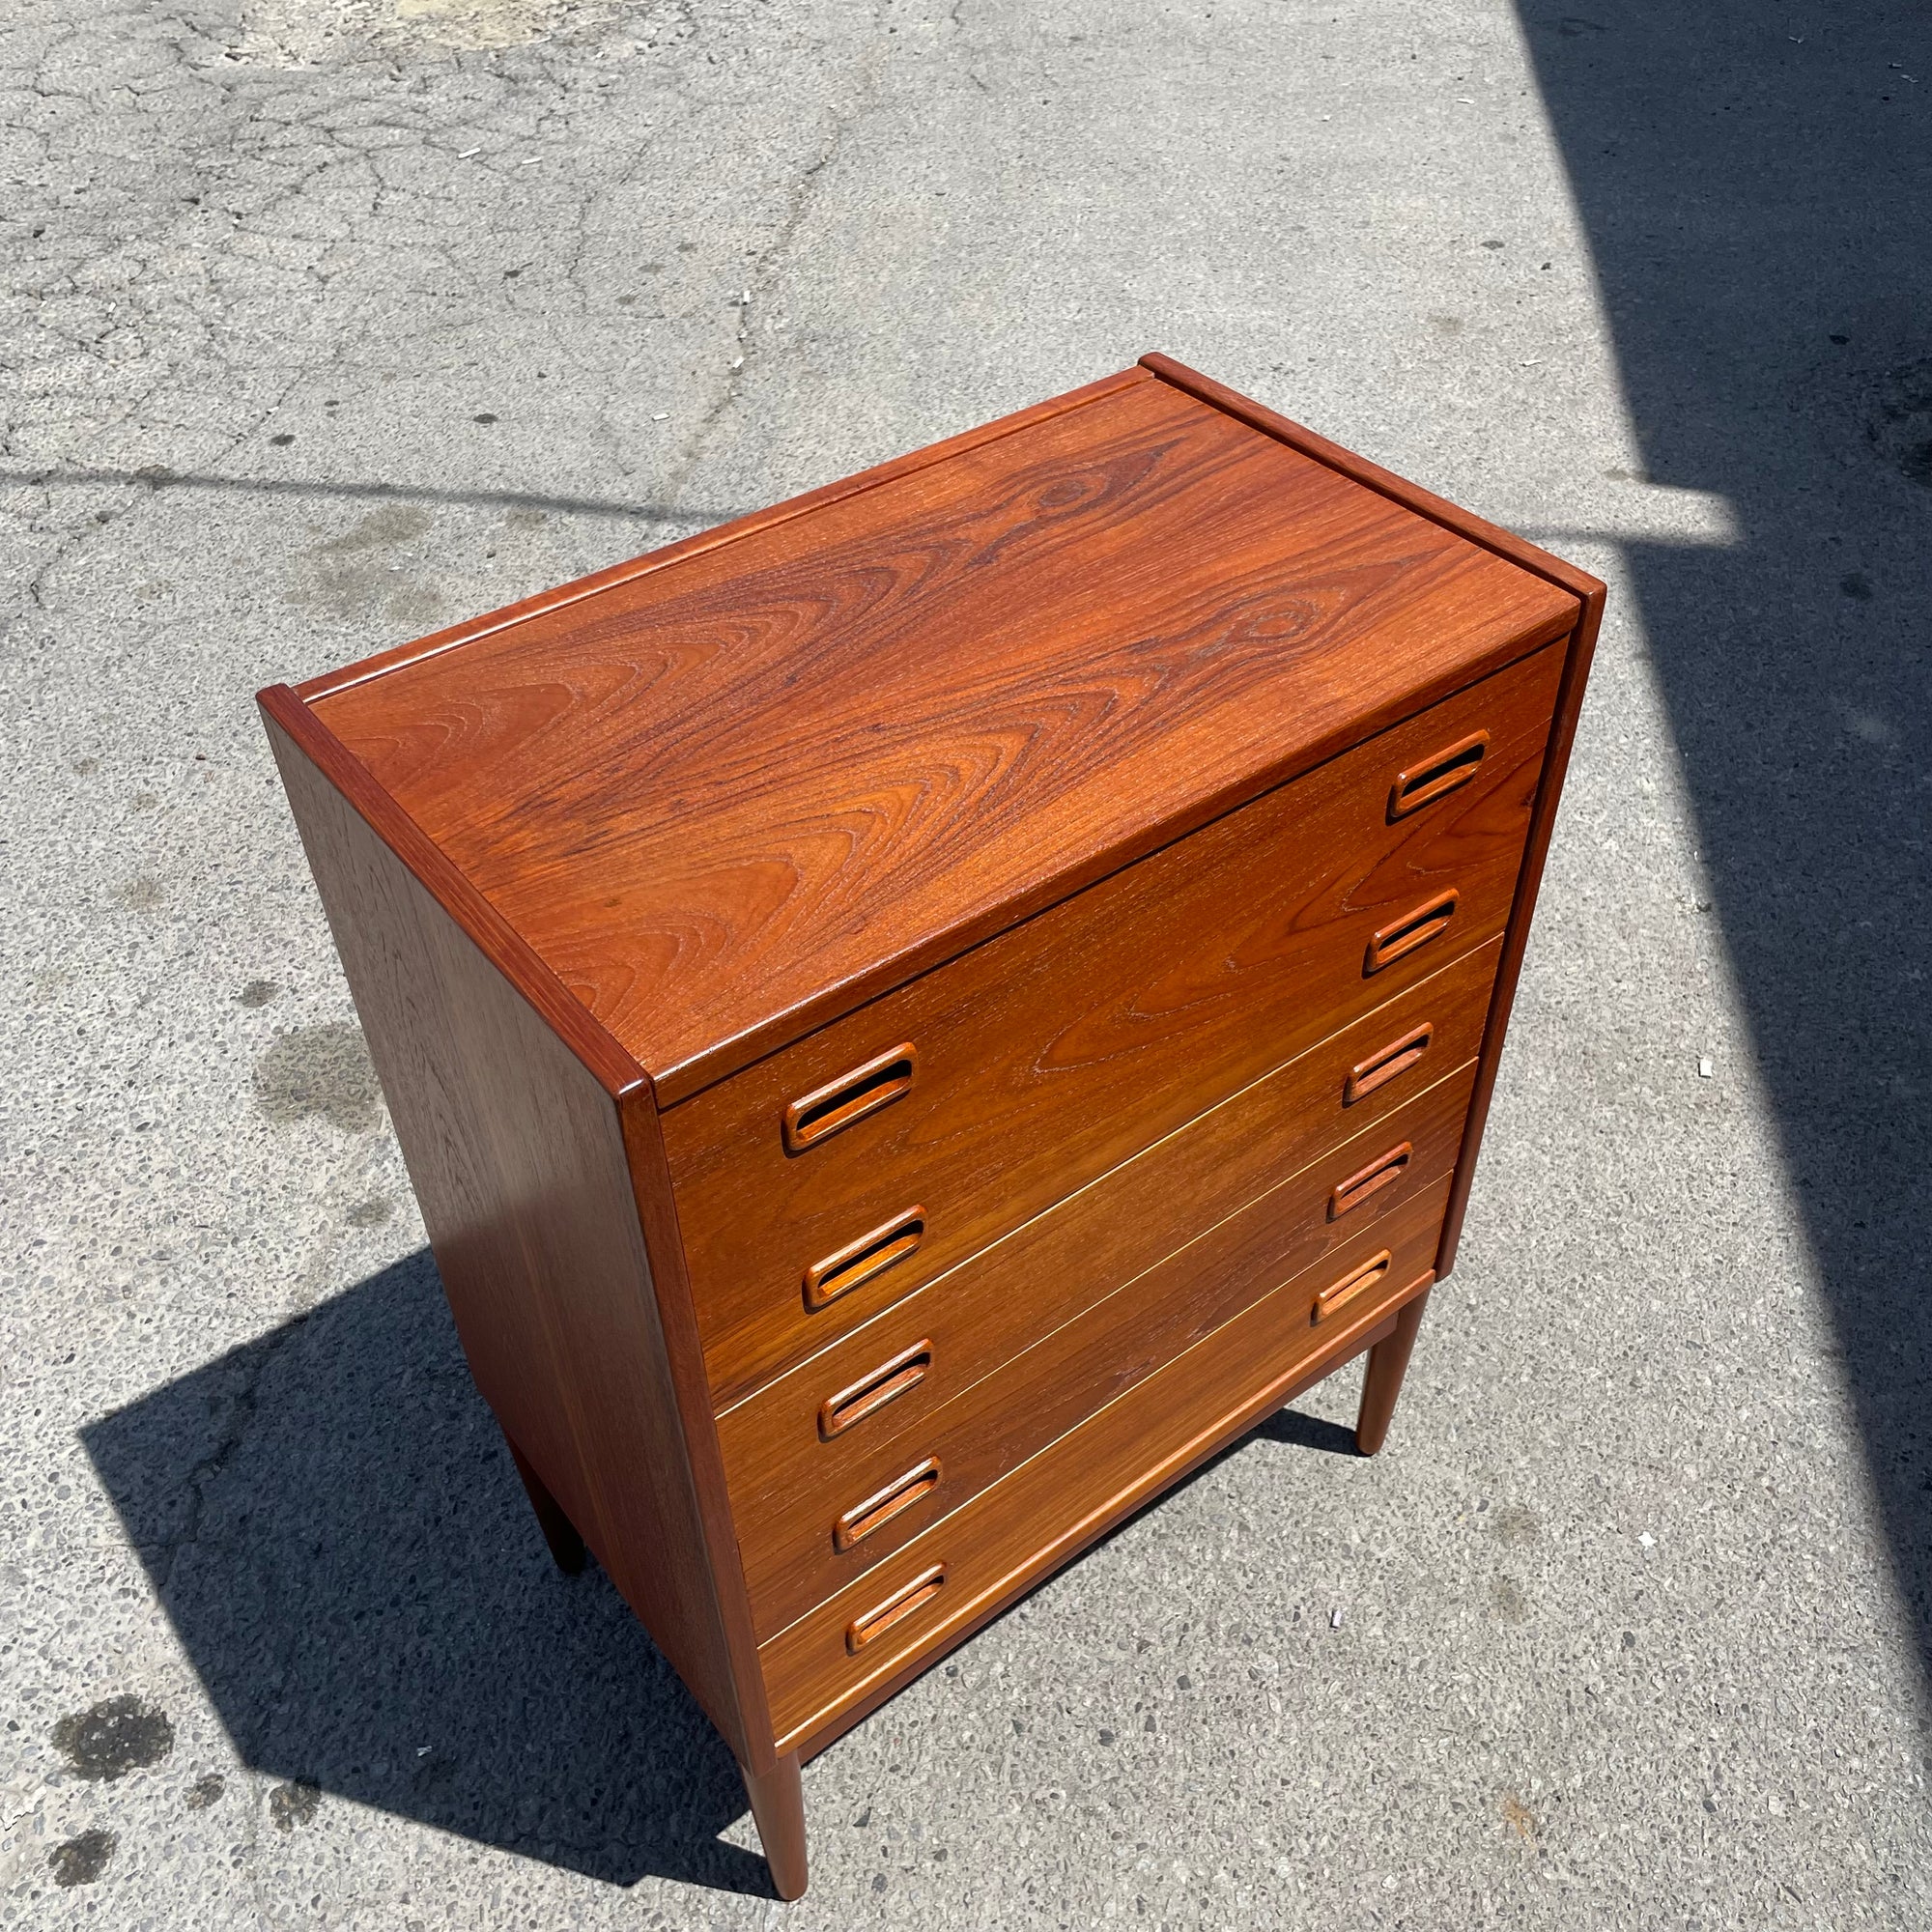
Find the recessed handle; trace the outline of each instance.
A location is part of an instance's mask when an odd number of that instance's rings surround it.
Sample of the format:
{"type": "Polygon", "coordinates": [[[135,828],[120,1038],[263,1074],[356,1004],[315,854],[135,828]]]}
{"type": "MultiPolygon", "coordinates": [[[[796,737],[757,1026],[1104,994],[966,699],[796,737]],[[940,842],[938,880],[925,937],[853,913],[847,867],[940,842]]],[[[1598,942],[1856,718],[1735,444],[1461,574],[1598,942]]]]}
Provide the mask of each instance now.
{"type": "Polygon", "coordinates": [[[946,1565],[942,1562],[924,1572],[870,1611],[857,1618],[846,1628],[847,1650],[856,1653],[932,1601],[940,1592],[946,1581],[946,1565]]]}
{"type": "Polygon", "coordinates": [[[829,1441],[916,1387],[931,1369],[932,1344],[928,1338],[876,1368],[862,1379],[821,1404],[818,1419],[820,1435],[829,1441]]]}
{"type": "Polygon", "coordinates": [[[1332,1188],[1328,1206],[1328,1218],[1332,1221],[1360,1206],[1373,1195],[1402,1179],[1412,1156],[1412,1145],[1405,1141],[1332,1188]]]}
{"type": "Polygon", "coordinates": [[[1397,773],[1389,797],[1388,817],[1393,822],[1469,781],[1475,777],[1489,745],[1489,732],[1480,730],[1437,752],[1413,768],[1397,773]]]}
{"type": "Polygon", "coordinates": [[[836,1520],[832,1532],[835,1549],[841,1551],[848,1549],[936,1491],[941,1477],[941,1465],[936,1458],[929,1458],[836,1520]]]}
{"type": "Polygon", "coordinates": [[[922,1242],[925,1227],[925,1209],[916,1206],[807,1268],[804,1277],[804,1297],[807,1309],[815,1311],[878,1276],[914,1253],[922,1242]]]}
{"type": "Polygon", "coordinates": [[[1459,904],[1460,893],[1452,889],[1423,903],[1398,921],[1373,934],[1365,954],[1364,976],[1373,975],[1442,935],[1448,928],[1459,904]]]}
{"type": "Polygon", "coordinates": [[[1384,1250],[1363,1263],[1317,1295],[1312,1312],[1312,1322],[1317,1323],[1333,1317],[1343,1306],[1385,1280],[1392,1265],[1392,1252],[1384,1250]]]}
{"type": "Polygon", "coordinates": [[[905,1095],[910,1089],[915,1072],[916,1051],[912,1043],[903,1043],[842,1075],[836,1080],[791,1101],[783,1112],[783,1141],[787,1153],[799,1153],[905,1095]]]}
{"type": "Polygon", "coordinates": [[[1353,1065],[1345,1080],[1343,1101],[1345,1106],[1350,1105],[1415,1065],[1425,1054],[1433,1040],[1433,1023],[1425,1023],[1353,1065]]]}

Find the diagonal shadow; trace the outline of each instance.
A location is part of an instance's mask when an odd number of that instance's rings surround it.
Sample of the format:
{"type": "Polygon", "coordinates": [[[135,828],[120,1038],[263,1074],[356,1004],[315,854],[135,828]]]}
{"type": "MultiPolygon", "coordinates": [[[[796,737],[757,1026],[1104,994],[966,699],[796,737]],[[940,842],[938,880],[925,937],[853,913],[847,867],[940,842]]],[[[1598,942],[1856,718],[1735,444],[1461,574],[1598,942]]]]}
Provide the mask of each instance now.
{"type": "Polygon", "coordinates": [[[318,1309],[86,1428],[81,1437],[239,1753],[252,1768],[616,1885],[653,1874],[769,1898],[765,1861],[717,1836],[748,1808],[735,1761],[600,1570],[567,1579],[554,1571],[494,1419],[473,1388],[428,1251],[419,1251],[318,1309]]]}
{"type": "Polygon", "coordinates": [[[1932,1672],[1932,708],[1925,628],[1932,577],[1932,15],[1920,5],[1766,7],[1761,0],[1624,0],[1618,7],[1521,5],[1524,32],[1589,237],[1650,481],[1728,497],[1742,539],[1727,550],[1632,545],[1627,558],[1698,822],[1699,841],[1839,1343],[1896,1577],[1932,1672]]]}
{"type": "Polygon", "coordinates": [[[548,513],[626,518],[650,523],[709,528],[744,515],[745,511],[678,507],[663,504],[501,490],[460,489],[384,482],[355,483],[323,479],[238,477],[203,472],[179,472],[158,464],[129,470],[61,466],[25,469],[0,466],[0,483],[39,488],[99,486],[217,492],[282,497],[434,503],[467,507],[538,510],[548,513]]]}

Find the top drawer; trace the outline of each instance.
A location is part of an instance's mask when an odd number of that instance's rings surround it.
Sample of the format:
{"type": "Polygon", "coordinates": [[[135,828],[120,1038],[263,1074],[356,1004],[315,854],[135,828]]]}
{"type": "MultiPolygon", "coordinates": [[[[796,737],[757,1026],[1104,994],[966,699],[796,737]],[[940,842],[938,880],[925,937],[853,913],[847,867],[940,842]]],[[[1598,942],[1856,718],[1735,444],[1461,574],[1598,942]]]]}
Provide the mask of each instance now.
{"type": "Polygon", "coordinates": [[[1548,646],[669,1110],[663,1126],[713,1397],[726,1404],[1460,952],[1498,932],[1507,921],[1562,668],[1562,645],[1548,646]]]}

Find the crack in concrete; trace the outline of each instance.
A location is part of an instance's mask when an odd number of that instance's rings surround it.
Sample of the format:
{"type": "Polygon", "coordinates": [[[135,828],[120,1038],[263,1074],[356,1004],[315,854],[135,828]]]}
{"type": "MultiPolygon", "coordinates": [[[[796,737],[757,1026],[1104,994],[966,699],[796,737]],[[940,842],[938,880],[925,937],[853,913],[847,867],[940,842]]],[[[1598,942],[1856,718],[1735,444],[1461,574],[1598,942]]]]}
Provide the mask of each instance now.
{"type": "Polygon", "coordinates": [[[309,1311],[303,1310],[255,1344],[248,1359],[248,1372],[231,1402],[228,1425],[213,1451],[193,1466],[187,1475],[188,1502],[185,1523],[152,1552],[143,1551],[153,1576],[157,1596],[165,1605],[176,1563],[184,1550],[198,1546],[206,1512],[208,1488],[220,1477],[245,1441],[255,1417],[261,1385],[271,1365],[306,1324],[309,1311]]]}
{"type": "MultiPolygon", "coordinates": [[[[849,103],[842,111],[835,109],[831,126],[816,156],[802,169],[791,189],[774,240],[759,251],[744,287],[752,299],[738,304],[740,355],[727,368],[718,395],[691,434],[683,453],[668,476],[666,495],[674,501],[701,460],[712,434],[740,398],[746,377],[758,353],[755,339],[745,325],[762,291],[775,281],[817,195],[821,179],[838,156],[850,128],[864,116],[875,96],[888,53],[881,35],[873,35],[859,65],[859,79],[849,103]]],[[[883,17],[883,7],[874,7],[874,25],[883,17]]]]}

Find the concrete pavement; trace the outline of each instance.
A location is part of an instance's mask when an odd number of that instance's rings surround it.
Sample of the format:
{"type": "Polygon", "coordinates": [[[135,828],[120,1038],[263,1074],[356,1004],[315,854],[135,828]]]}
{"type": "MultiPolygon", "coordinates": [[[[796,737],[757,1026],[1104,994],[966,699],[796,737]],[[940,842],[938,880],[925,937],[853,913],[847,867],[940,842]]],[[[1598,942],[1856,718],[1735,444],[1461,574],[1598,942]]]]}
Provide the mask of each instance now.
{"type": "Polygon", "coordinates": [[[1924,650],[1932,337],[1925,298],[1922,13],[1731,6],[1523,17],[1506,4],[844,5],[836,0],[214,0],[192,11],[32,0],[0,22],[5,763],[4,1367],[0,1438],[0,1924],[410,1927],[863,1925],[1920,1926],[1932,1921],[1925,1621],[1927,1110],[1924,650]],[[733,1768],[601,1576],[556,1577],[461,1358],[250,696],[1099,376],[1158,346],[1605,575],[1612,602],[1457,1275],[1435,1299],[1387,1451],[1371,1463],[1337,1453],[1353,1377],[1264,1429],[999,1622],[806,1771],[815,1876],[799,1907],[770,1899],[733,1768]]]}

